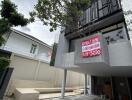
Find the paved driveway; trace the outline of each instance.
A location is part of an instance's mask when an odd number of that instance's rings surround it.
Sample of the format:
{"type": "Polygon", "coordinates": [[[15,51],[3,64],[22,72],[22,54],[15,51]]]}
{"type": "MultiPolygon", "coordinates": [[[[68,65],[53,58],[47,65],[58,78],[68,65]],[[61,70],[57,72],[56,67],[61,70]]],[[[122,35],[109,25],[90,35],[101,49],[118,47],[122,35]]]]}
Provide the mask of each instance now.
{"type": "Polygon", "coordinates": [[[73,97],[67,97],[64,99],[56,98],[51,100],[105,100],[103,99],[102,99],[96,96],[77,96],[73,97]]]}

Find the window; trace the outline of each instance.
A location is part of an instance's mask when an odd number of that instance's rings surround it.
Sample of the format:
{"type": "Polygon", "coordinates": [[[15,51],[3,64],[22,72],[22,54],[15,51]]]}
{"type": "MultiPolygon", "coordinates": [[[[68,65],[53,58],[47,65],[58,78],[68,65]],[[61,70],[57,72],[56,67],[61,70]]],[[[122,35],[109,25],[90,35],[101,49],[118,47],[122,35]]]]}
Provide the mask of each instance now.
{"type": "Polygon", "coordinates": [[[117,10],[118,10],[119,5],[118,4],[117,0],[98,0],[99,16],[100,17],[105,16],[117,10]]]}
{"type": "Polygon", "coordinates": [[[118,1],[120,0],[92,0],[91,6],[87,8],[87,10],[83,13],[85,14],[81,17],[80,21],[81,25],[79,26],[82,26],[92,21],[94,21],[106,16],[111,14],[120,9],[120,7],[118,6],[120,6],[118,1]]]}
{"type": "Polygon", "coordinates": [[[69,52],[74,52],[75,50],[75,45],[76,41],[75,43],[76,40],[70,40],[69,47],[69,52]]]}
{"type": "Polygon", "coordinates": [[[30,53],[35,54],[37,47],[37,45],[33,44],[32,44],[31,48],[30,53]]]}

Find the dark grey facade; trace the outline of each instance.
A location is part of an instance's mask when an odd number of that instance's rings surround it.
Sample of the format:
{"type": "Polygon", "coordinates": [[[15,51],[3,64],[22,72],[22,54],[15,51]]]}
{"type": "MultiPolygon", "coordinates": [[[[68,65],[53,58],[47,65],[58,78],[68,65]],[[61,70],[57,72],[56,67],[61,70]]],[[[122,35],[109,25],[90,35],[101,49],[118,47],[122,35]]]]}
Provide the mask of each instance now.
{"type": "MultiPolygon", "coordinates": [[[[121,1],[119,0],[93,0],[93,2],[91,6],[85,12],[84,10],[83,22],[81,18],[81,21],[79,31],[70,32],[64,31],[60,34],[60,38],[56,57],[55,66],[57,67],[69,69],[75,71],[86,73],[90,73],[92,75],[114,75],[120,76],[123,72],[126,76],[132,76],[130,69],[132,65],[132,54],[131,37],[127,27],[125,16],[123,12],[123,9],[121,5],[121,1]],[[100,56],[96,56],[87,58],[82,58],[81,55],[81,42],[88,39],[91,37],[99,33],[101,40],[100,39],[102,53],[100,56]],[[102,74],[97,73],[99,72],[100,70],[102,74]],[[120,71],[117,70],[120,68],[120,71]],[[103,72],[102,70],[104,70],[104,74],[103,72]]],[[[126,1],[127,2],[130,0],[126,1]]]]}
{"type": "Polygon", "coordinates": [[[130,85],[131,81],[132,73],[132,43],[131,45],[132,39],[132,32],[131,28],[132,28],[131,22],[132,14],[132,6],[130,6],[131,0],[92,0],[92,4],[84,13],[80,21],[80,26],[78,31],[67,30],[61,32],[56,56],[55,67],[66,69],[91,75],[91,83],[92,91],[90,91],[94,94],[101,95],[105,95],[112,100],[131,100],[131,90],[130,85]],[[82,47],[81,43],[88,40],[97,35],[101,36],[100,37],[100,41],[101,54],[96,56],[86,57],[82,57],[82,47]],[[108,95],[105,91],[104,93],[105,88],[111,88],[111,93],[110,91],[108,95]],[[121,91],[120,88],[121,89],[128,92],[118,92],[121,91]],[[100,89],[96,88],[100,86],[100,89]]]}

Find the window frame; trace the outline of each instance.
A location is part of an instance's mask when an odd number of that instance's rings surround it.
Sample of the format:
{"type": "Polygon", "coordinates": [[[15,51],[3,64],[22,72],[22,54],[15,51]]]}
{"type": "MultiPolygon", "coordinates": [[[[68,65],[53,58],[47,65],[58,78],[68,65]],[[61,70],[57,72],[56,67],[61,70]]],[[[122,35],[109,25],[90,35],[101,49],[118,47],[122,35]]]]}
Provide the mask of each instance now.
{"type": "Polygon", "coordinates": [[[35,54],[37,48],[37,44],[32,44],[31,46],[30,53],[35,54]]]}
{"type": "Polygon", "coordinates": [[[84,12],[85,13],[81,19],[80,20],[80,26],[82,26],[93,21],[99,20],[100,19],[113,13],[119,10],[120,10],[119,0],[115,0],[114,4],[112,0],[106,0],[106,4],[105,2],[103,5],[102,0],[95,0],[90,4],[92,5],[88,7],[84,12]],[[105,14],[105,9],[107,9],[106,13],[105,14]]]}

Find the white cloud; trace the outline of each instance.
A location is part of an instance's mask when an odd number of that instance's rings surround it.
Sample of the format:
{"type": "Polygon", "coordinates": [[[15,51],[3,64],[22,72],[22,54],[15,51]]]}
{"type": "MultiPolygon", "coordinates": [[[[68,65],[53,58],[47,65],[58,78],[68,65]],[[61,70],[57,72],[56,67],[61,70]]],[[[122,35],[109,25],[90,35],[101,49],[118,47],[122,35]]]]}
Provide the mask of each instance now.
{"type": "MultiPolygon", "coordinates": [[[[21,27],[20,26],[15,28],[16,29],[20,31],[24,32],[33,36],[50,45],[54,43],[55,40],[56,42],[56,35],[58,36],[60,30],[58,28],[58,30],[54,32],[50,32],[49,30],[49,26],[45,26],[41,23],[43,22],[37,21],[35,22],[30,24],[23,28],[21,27]],[[27,29],[29,30],[31,31],[27,31],[27,29]]],[[[37,0],[12,0],[12,2],[14,2],[18,7],[18,11],[23,14],[24,14],[25,17],[29,18],[29,12],[33,10],[34,6],[37,2],[37,0]]]]}

